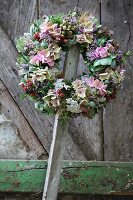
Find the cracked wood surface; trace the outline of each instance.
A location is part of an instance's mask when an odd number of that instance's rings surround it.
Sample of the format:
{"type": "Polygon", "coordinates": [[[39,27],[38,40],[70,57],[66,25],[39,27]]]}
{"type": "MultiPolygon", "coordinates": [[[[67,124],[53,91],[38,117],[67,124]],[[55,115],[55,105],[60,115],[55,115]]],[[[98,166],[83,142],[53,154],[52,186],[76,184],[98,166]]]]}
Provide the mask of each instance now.
{"type": "MultiPolygon", "coordinates": [[[[28,120],[29,123],[28,116],[29,117],[31,122],[35,124],[32,117],[34,113],[34,108],[32,105],[30,106],[27,105],[28,100],[27,100],[23,102],[20,100],[20,96],[19,96],[22,92],[19,87],[19,83],[17,71],[15,66],[17,53],[12,43],[4,32],[2,28],[0,26],[0,36],[1,34],[0,41],[1,46],[0,51],[0,78],[8,91],[8,94],[12,94],[11,95],[13,98],[13,100],[16,104],[16,111],[17,109],[17,105],[19,108],[19,113],[20,111],[22,112],[21,116],[23,116],[24,114],[23,122],[25,122],[28,120]],[[26,117],[26,121],[25,119],[26,117]]],[[[30,136],[31,137],[31,141],[30,142],[30,137],[28,140],[28,134],[27,137],[27,145],[33,148],[33,143],[34,145],[37,141],[36,142],[37,138],[35,135],[33,126],[29,125],[30,129],[27,129],[28,132],[30,130],[29,138],[30,136]],[[33,141],[33,138],[35,138],[35,143],[33,141]],[[32,133],[31,131],[32,129],[32,133]]],[[[38,140],[38,146],[40,143],[40,147],[35,146],[38,150],[36,150],[36,153],[39,149],[42,149],[42,146],[40,142],[38,140]]],[[[23,125],[23,129],[22,126],[19,126],[19,129],[21,129],[21,134],[24,129],[25,131],[24,123],[23,125]]],[[[8,107],[4,109],[7,110],[10,103],[10,102],[8,102],[7,105],[6,104],[4,105],[8,107]]],[[[47,154],[43,148],[43,151],[46,156],[47,154]]],[[[10,97],[9,97],[8,100],[12,98],[10,97]]],[[[10,116],[12,118],[13,116],[14,115],[10,116]]],[[[3,100],[3,104],[5,100],[3,100]]],[[[37,112],[35,112],[37,116],[37,112]]],[[[26,132],[23,137],[24,138],[26,132]]],[[[18,122],[21,123],[21,121],[18,122]]]]}
{"type": "MultiPolygon", "coordinates": [[[[119,163],[117,162],[79,162],[67,161],[63,163],[59,192],[67,194],[79,194],[77,195],[86,194],[91,195],[95,194],[108,195],[133,195],[133,172],[132,174],[133,163],[129,162],[124,163],[124,162],[119,163]]],[[[43,190],[44,178],[46,173],[47,163],[46,161],[26,161],[18,160],[20,161],[6,160],[0,160],[0,184],[0,192],[19,192],[41,193],[43,190]]]]}
{"type": "Polygon", "coordinates": [[[126,76],[122,88],[118,94],[118,97],[109,104],[105,110],[104,115],[104,148],[105,160],[120,161],[133,161],[133,58],[132,54],[133,48],[133,0],[102,0],[101,7],[101,21],[103,25],[108,27],[114,31],[116,40],[120,44],[120,48],[124,51],[131,50],[131,55],[128,60],[126,71],[126,76]]]}
{"type": "Polygon", "coordinates": [[[27,145],[30,150],[32,150],[34,155],[34,159],[41,157],[46,159],[47,158],[46,154],[44,158],[43,154],[45,153],[43,148],[38,139],[34,133],[32,129],[29,125],[27,121],[23,115],[19,108],[16,104],[12,97],[2,82],[0,80],[0,104],[2,108],[2,111],[8,119],[13,126],[14,126],[16,130],[16,134],[20,136],[25,144],[27,145]]]}

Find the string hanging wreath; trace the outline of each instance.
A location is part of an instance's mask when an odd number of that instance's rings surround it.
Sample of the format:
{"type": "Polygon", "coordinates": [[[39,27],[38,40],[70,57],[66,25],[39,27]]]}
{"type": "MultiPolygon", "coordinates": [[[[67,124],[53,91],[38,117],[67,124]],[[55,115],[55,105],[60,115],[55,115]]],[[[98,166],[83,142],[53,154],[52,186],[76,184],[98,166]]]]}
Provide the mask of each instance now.
{"type": "Polygon", "coordinates": [[[79,115],[83,115],[90,118],[94,117],[96,113],[98,113],[101,107],[105,107],[108,102],[113,98],[115,98],[116,93],[122,82],[124,77],[125,67],[125,58],[129,53],[123,53],[119,49],[118,45],[112,37],[113,32],[101,26],[95,18],[90,16],[86,13],[72,11],[65,15],[63,14],[59,14],[45,17],[44,19],[35,21],[36,22],[31,25],[29,33],[26,33],[17,40],[16,48],[17,47],[19,54],[17,62],[19,69],[19,73],[22,78],[20,84],[26,94],[23,96],[28,96],[35,101],[35,107],[46,114],[54,114],[58,112],[61,114],[62,118],[71,117],[79,115]],[[63,51],[68,51],[73,45],[77,45],[83,57],[84,63],[88,72],[81,75],[77,79],[72,81],[64,79],[61,67],[60,69],[61,53],[63,51]]]}

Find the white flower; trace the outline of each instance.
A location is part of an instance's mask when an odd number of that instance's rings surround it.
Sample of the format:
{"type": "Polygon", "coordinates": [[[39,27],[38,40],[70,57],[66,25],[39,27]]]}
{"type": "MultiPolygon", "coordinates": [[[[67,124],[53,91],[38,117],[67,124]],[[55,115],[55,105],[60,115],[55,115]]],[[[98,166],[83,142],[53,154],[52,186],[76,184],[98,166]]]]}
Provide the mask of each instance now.
{"type": "Polygon", "coordinates": [[[82,81],[78,79],[73,82],[72,83],[73,87],[75,90],[80,87],[81,87],[82,83],[82,81]]]}
{"type": "Polygon", "coordinates": [[[69,111],[73,113],[80,113],[81,111],[80,112],[80,107],[77,101],[76,101],[71,98],[67,99],[66,98],[67,106],[67,111],[69,111]]]}
{"type": "Polygon", "coordinates": [[[35,80],[39,80],[37,81],[43,82],[45,79],[49,79],[50,77],[49,70],[48,72],[48,67],[45,67],[45,69],[38,69],[37,71],[33,71],[32,76],[32,80],[34,84],[35,80]]]}
{"type": "Polygon", "coordinates": [[[80,88],[77,88],[76,92],[77,96],[81,98],[85,98],[86,94],[85,95],[86,91],[86,88],[82,87],[78,87],[80,88]]]}
{"type": "Polygon", "coordinates": [[[64,79],[59,79],[55,82],[54,86],[55,84],[55,90],[56,90],[60,89],[65,88],[66,90],[71,87],[67,85],[66,85],[64,81],[62,80],[64,79]]]}

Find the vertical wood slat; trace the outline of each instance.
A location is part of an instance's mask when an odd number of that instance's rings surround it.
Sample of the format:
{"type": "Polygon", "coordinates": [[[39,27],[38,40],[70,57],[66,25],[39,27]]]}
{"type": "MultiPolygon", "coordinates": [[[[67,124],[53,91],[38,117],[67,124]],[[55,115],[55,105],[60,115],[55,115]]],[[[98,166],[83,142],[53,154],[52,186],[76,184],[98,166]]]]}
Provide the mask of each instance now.
{"type": "MultiPolygon", "coordinates": [[[[18,133],[21,137],[26,145],[33,151],[34,155],[34,159],[36,159],[45,154],[45,152],[44,150],[33,131],[24,117],[19,108],[16,104],[8,91],[0,79],[0,104],[2,107],[3,112],[6,117],[11,121],[11,123],[16,129],[16,133],[18,133]]],[[[47,158],[46,156],[45,158],[47,158]]]]}
{"type": "MultiPolygon", "coordinates": [[[[105,160],[120,161],[133,161],[133,66],[133,57],[130,56],[126,65],[126,77],[122,87],[122,90],[118,93],[118,97],[109,104],[105,110],[104,115],[104,132],[105,138],[104,136],[105,148],[105,160]]],[[[101,16],[102,24],[105,25],[114,31],[116,39],[120,46],[123,51],[129,51],[127,50],[133,51],[133,0],[102,0],[101,7],[101,16]]]]}
{"type": "Polygon", "coordinates": [[[30,1],[20,0],[22,1],[11,0],[9,1],[2,1],[0,4],[0,14],[1,16],[0,21],[2,28],[0,26],[0,36],[1,34],[0,41],[1,46],[0,51],[0,79],[1,79],[16,103],[32,128],[36,134],[38,138],[48,153],[51,140],[51,134],[52,130],[53,120],[52,118],[48,118],[34,108],[34,104],[27,99],[23,101],[20,100],[19,96],[23,93],[22,89],[18,86],[20,78],[18,76],[16,64],[17,54],[17,52],[14,46],[14,42],[16,38],[25,32],[28,31],[30,23],[31,22],[33,18],[37,19],[36,9],[35,4],[36,0],[30,1]],[[5,31],[3,31],[3,28],[4,28],[5,31]]]}
{"type": "Polygon", "coordinates": [[[17,38],[25,32],[27,32],[29,26],[32,21],[38,18],[38,8],[37,2],[38,0],[27,1],[25,0],[6,0],[0,2],[0,23],[2,27],[7,34],[11,40],[15,42],[17,38]]]}
{"type": "MultiPolygon", "coordinates": [[[[62,165],[63,161],[63,157],[65,145],[65,139],[68,129],[69,120],[63,123],[62,122],[60,118],[60,114],[56,114],[54,126],[52,143],[51,145],[49,158],[48,160],[48,164],[45,182],[43,195],[42,200],[55,200],[57,199],[59,183],[61,172],[62,165]]],[[[74,80],[76,77],[78,65],[79,57],[79,50],[77,46],[73,46],[66,54],[65,58],[64,67],[65,79],[72,80],[74,80]]]]}
{"type": "MultiPolygon", "coordinates": [[[[13,98],[14,101],[19,108],[19,109],[22,113],[28,123],[32,123],[32,131],[33,137],[37,138],[34,132],[37,129],[35,128],[40,129],[40,127],[37,123],[38,119],[39,120],[42,122],[38,115],[37,116],[37,112],[33,106],[32,103],[26,103],[29,101],[25,100],[23,103],[20,99],[20,94],[22,94],[22,90],[19,87],[19,80],[16,68],[15,69],[16,62],[16,58],[17,54],[16,50],[13,45],[11,41],[4,32],[2,28],[0,26],[0,36],[1,34],[0,41],[1,46],[0,51],[0,78],[7,89],[13,98]],[[33,117],[36,117],[34,121],[33,118],[33,117]],[[33,114],[34,112],[34,116],[33,114]],[[29,116],[29,120],[28,118],[29,116]]],[[[40,143],[41,147],[42,146],[39,140],[38,144],[40,143]]],[[[44,153],[47,154],[45,151],[44,149],[44,153]]]]}
{"type": "MultiPolygon", "coordinates": [[[[68,134],[66,140],[65,154],[64,158],[76,160],[94,160],[92,159],[98,160],[102,160],[103,158],[103,145],[102,143],[103,139],[102,120],[101,116],[102,114],[98,115],[93,119],[90,119],[82,117],[79,117],[71,120],[68,129],[68,134]]],[[[72,0],[62,1],[54,0],[56,1],[44,0],[39,0],[40,4],[39,2],[40,8],[39,6],[40,19],[45,13],[45,15],[56,14],[62,12],[66,13],[70,10],[73,10],[76,6],[84,11],[88,11],[88,13],[95,16],[99,19],[100,19],[100,1],[98,0],[83,0],[85,1],[79,0],[70,1],[72,0]]],[[[79,68],[81,68],[83,64],[81,60],[80,59],[80,64],[79,68]]]]}
{"type": "Polygon", "coordinates": [[[67,121],[64,125],[60,120],[60,115],[56,114],[55,118],[53,134],[53,137],[50,150],[47,169],[45,182],[43,196],[42,200],[56,200],[58,194],[58,190],[60,177],[62,164],[63,158],[64,149],[65,145],[65,138],[67,133],[68,127],[68,123],[67,121]]]}

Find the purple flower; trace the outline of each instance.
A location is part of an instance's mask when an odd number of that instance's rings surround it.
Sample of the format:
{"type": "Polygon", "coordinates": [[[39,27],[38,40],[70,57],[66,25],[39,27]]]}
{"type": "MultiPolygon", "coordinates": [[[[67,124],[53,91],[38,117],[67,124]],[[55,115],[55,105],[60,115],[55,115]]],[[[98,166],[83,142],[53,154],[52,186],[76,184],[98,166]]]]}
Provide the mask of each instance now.
{"type": "Polygon", "coordinates": [[[94,60],[98,58],[103,58],[108,56],[108,54],[107,47],[97,47],[95,51],[90,52],[86,55],[88,56],[90,60],[94,60]]]}
{"type": "Polygon", "coordinates": [[[99,57],[103,58],[108,56],[107,47],[97,47],[95,52],[95,56],[98,57],[99,57]]]}
{"type": "Polygon", "coordinates": [[[72,17],[70,21],[72,25],[73,24],[76,24],[77,22],[77,21],[76,17],[72,17]]]}
{"type": "Polygon", "coordinates": [[[105,96],[106,92],[106,86],[107,88],[106,84],[105,86],[103,82],[97,79],[93,79],[95,78],[93,77],[90,78],[85,80],[86,84],[92,88],[94,87],[95,88],[99,90],[101,96],[105,96]]]}

